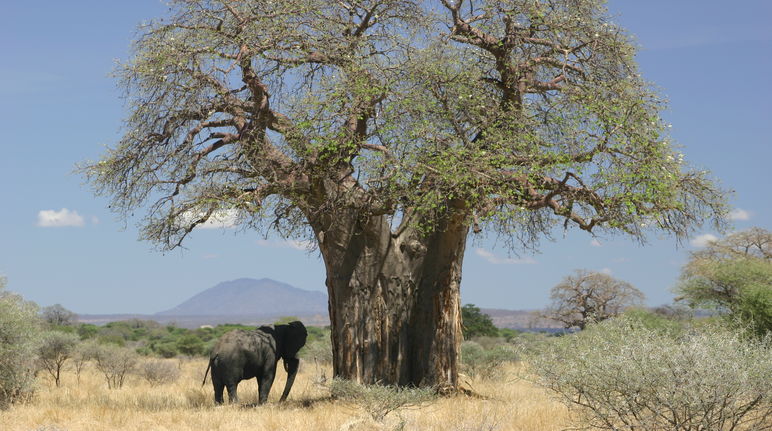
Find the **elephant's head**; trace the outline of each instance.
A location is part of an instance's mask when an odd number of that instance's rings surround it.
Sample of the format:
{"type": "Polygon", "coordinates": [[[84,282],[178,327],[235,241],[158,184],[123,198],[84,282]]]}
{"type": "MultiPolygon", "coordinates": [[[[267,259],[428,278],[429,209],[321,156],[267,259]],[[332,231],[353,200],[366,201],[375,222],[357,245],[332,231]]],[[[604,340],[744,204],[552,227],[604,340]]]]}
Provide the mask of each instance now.
{"type": "Polygon", "coordinates": [[[299,321],[294,321],[286,324],[275,325],[275,334],[278,350],[281,358],[283,359],[284,367],[287,372],[287,379],[283,393],[279,401],[284,401],[289,394],[299,367],[299,359],[296,357],[298,352],[305,344],[307,336],[307,331],[304,325],[299,321]]]}

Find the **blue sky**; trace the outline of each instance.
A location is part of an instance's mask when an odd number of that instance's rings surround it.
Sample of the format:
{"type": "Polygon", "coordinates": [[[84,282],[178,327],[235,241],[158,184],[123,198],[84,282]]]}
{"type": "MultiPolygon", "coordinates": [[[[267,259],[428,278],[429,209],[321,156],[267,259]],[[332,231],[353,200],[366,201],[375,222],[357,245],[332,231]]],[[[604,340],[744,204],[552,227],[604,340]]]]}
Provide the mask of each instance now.
{"type": "MultiPolygon", "coordinates": [[[[310,290],[324,290],[324,270],[320,258],[303,250],[300,244],[260,236],[255,232],[230,229],[198,229],[186,244],[187,249],[163,254],[154,251],[152,244],[137,241],[136,219],[124,225],[109,212],[106,199],[95,198],[82,178],[72,173],[76,163],[95,158],[116,141],[124,113],[120,94],[109,74],[116,58],[125,59],[137,23],[164,14],[167,6],[156,0],[110,1],[103,0],[47,1],[3,2],[0,35],[0,128],[2,135],[0,162],[0,273],[8,278],[9,288],[44,306],[58,303],[80,313],[152,313],[169,308],[218,282],[243,277],[268,277],[310,290]]],[[[735,229],[759,226],[772,230],[772,194],[768,175],[772,152],[772,5],[768,0],[739,0],[733,3],[701,0],[611,0],[608,6],[617,21],[635,35],[642,48],[638,57],[644,77],[655,84],[671,103],[665,119],[673,125],[672,134],[691,163],[710,170],[726,188],[735,190],[732,200],[735,229]]],[[[691,242],[677,247],[675,240],[652,235],[645,246],[623,237],[593,238],[583,232],[556,233],[555,242],[543,241],[539,254],[512,256],[490,239],[469,242],[462,285],[462,302],[490,308],[531,309],[546,306],[550,289],[574,269],[602,270],[634,284],[646,294],[651,305],[669,303],[680,268],[702,237],[719,234],[705,229],[691,242]]]]}

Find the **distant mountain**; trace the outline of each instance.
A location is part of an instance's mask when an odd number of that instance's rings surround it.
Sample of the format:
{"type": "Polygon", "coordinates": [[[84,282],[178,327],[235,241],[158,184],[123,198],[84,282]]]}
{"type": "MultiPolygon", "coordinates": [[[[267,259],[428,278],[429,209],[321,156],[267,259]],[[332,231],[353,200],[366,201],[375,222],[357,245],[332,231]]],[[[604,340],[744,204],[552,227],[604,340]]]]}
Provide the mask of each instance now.
{"type": "Polygon", "coordinates": [[[156,316],[245,316],[262,317],[326,315],[328,311],[327,294],[317,291],[310,291],[297,288],[287,284],[266,278],[260,279],[244,278],[220,283],[190,298],[172,309],[156,313],[156,316]]]}

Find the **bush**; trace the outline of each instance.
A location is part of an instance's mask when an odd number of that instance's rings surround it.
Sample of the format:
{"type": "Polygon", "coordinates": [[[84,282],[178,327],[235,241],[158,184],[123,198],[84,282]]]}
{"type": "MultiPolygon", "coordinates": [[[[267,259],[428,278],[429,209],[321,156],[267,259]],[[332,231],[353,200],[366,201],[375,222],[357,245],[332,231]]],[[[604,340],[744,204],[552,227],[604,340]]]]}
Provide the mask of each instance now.
{"type": "Polygon", "coordinates": [[[74,334],[55,331],[49,331],[43,334],[41,342],[37,350],[38,354],[38,363],[40,367],[48,372],[54,380],[56,386],[59,387],[61,380],[61,371],[65,362],[71,358],[79,341],[79,337],[74,334]]]}
{"type": "Polygon", "coordinates": [[[190,333],[182,336],[176,342],[176,346],[178,351],[184,355],[193,356],[199,356],[204,354],[205,348],[204,342],[200,338],[194,334],[190,333]]]}
{"type": "Polygon", "coordinates": [[[634,319],[620,318],[589,327],[588,331],[555,339],[551,349],[533,360],[532,364],[541,384],[550,389],[566,404],[576,409],[583,422],[592,427],[609,430],[726,430],[733,429],[772,430],[772,350],[769,343],[745,339],[737,334],[718,329],[701,333],[685,333],[681,336],[675,336],[667,330],[649,328],[634,319]]]}
{"type": "Polygon", "coordinates": [[[325,339],[317,339],[306,343],[300,353],[301,357],[309,361],[314,361],[320,364],[332,364],[333,359],[331,342],[329,338],[325,339]]]}
{"type": "Polygon", "coordinates": [[[364,409],[373,420],[380,422],[391,412],[407,406],[420,404],[436,398],[436,391],[428,388],[401,388],[392,386],[376,385],[361,385],[350,380],[334,379],[330,387],[331,395],[335,398],[354,403],[364,409]]]}
{"type": "Polygon", "coordinates": [[[97,365],[97,369],[104,375],[108,385],[108,388],[112,389],[121,388],[124,383],[125,377],[135,366],[137,359],[136,353],[128,349],[109,344],[100,346],[95,353],[95,357],[97,365]]]}
{"type": "Polygon", "coordinates": [[[25,400],[33,394],[35,350],[40,331],[40,327],[37,312],[37,306],[33,303],[25,301],[18,295],[5,291],[6,279],[0,276],[0,409],[8,408],[14,402],[25,400]]]}
{"type": "Polygon", "coordinates": [[[513,347],[509,345],[494,344],[488,349],[484,348],[481,344],[476,341],[464,341],[461,345],[461,357],[462,371],[467,375],[471,377],[493,378],[502,371],[502,367],[505,363],[515,361],[517,356],[513,347]]]}
{"type": "Polygon", "coordinates": [[[180,372],[179,368],[176,364],[169,361],[159,360],[148,360],[141,364],[138,369],[138,374],[148,382],[152,386],[171,383],[175,381],[179,378],[180,372]]]}

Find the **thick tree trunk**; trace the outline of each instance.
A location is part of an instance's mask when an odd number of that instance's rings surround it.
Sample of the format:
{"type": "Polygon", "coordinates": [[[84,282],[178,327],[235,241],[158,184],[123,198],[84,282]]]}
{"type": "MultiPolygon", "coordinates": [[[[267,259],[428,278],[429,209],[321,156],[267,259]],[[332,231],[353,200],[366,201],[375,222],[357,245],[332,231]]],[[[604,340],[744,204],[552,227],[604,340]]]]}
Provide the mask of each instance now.
{"type": "Polygon", "coordinates": [[[374,216],[363,220],[343,217],[326,224],[326,231],[316,224],[315,228],[326,267],[332,335],[334,375],[369,385],[373,383],[440,387],[453,390],[457,385],[459,348],[461,340],[459,285],[467,231],[463,216],[451,217],[441,223],[433,234],[423,236],[414,231],[406,231],[394,236],[385,216],[374,216]]]}

